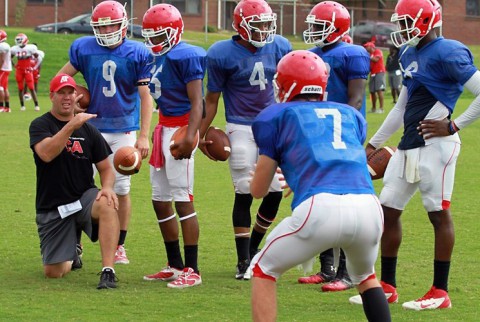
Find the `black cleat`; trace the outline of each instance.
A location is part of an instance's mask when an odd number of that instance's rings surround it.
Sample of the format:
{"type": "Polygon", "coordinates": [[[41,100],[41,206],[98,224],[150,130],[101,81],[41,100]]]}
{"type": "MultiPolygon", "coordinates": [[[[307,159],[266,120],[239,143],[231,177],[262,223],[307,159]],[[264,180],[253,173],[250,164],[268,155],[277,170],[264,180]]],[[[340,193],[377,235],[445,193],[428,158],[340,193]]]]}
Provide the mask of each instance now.
{"type": "Polygon", "coordinates": [[[236,267],[236,273],[235,278],[239,280],[244,279],[244,276],[250,264],[250,262],[248,259],[244,259],[246,260],[239,261],[236,267]]]}

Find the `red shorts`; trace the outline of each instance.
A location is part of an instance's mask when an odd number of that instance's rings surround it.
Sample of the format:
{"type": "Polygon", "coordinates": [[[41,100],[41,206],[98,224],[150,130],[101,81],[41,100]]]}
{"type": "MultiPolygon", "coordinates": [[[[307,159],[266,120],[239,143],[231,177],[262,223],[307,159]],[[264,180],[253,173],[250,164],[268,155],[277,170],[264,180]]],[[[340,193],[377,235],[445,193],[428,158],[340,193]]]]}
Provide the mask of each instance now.
{"type": "Polygon", "coordinates": [[[17,85],[19,90],[23,92],[24,86],[25,81],[27,85],[27,87],[31,90],[35,89],[34,88],[34,83],[33,74],[32,70],[25,69],[21,69],[17,68],[15,74],[17,85]]]}
{"type": "Polygon", "coordinates": [[[8,80],[10,72],[11,71],[0,71],[0,87],[2,87],[5,91],[8,90],[8,80]]]}

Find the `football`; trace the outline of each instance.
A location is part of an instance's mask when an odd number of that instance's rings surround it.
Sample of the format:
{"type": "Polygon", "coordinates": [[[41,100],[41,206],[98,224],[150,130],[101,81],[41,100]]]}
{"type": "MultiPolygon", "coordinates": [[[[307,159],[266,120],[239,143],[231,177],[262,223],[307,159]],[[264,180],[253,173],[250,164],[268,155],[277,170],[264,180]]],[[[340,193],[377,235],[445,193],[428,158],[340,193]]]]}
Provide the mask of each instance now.
{"type": "Polygon", "coordinates": [[[396,150],[396,147],[382,147],[377,149],[368,155],[367,158],[368,169],[371,176],[372,180],[375,180],[383,178],[386,169],[390,159],[396,150]]]}
{"type": "MultiPolygon", "coordinates": [[[[170,151],[172,155],[175,159],[179,157],[179,153],[177,148],[173,148],[173,145],[180,142],[185,138],[187,133],[188,125],[186,125],[177,129],[172,136],[170,142],[170,151]]],[[[197,147],[199,140],[199,135],[198,131],[197,131],[194,142],[193,141],[192,147],[192,151],[197,147]]]]}
{"type": "Polygon", "coordinates": [[[84,96],[78,102],[78,103],[82,109],[87,109],[89,105],[90,101],[90,95],[89,90],[85,87],[81,85],[77,85],[76,87],[77,95],[83,94],[84,96]]]}
{"type": "Polygon", "coordinates": [[[213,143],[205,146],[208,152],[213,158],[219,161],[225,161],[229,158],[231,151],[231,147],[229,139],[226,133],[219,128],[211,126],[207,130],[205,136],[205,141],[212,141],[213,143]]]}
{"type": "Polygon", "coordinates": [[[140,152],[135,148],[131,146],[125,146],[120,148],[115,152],[113,161],[116,171],[124,175],[132,175],[138,173],[142,164],[142,160],[140,152]]]}

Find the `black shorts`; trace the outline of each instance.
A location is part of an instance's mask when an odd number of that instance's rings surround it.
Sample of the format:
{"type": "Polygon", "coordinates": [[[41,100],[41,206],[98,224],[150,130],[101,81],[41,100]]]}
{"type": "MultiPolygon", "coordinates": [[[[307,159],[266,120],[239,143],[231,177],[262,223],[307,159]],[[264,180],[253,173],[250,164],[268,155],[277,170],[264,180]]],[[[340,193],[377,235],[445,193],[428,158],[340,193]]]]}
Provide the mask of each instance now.
{"type": "Polygon", "coordinates": [[[37,213],[36,218],[37,227],[40,240],[40,245],[43,264],[55,264],[75,259],[76,253],[77,229],[82,229],[93,242],[98,241],[98,225],[92,222],[91,213],[92,207],[98,192],[98,188],[93,188],[88,190],[81,196],[80,201],[83,209],[65,218],[61,219],[58,209],[53,209],[47,212],[37,213]]]}

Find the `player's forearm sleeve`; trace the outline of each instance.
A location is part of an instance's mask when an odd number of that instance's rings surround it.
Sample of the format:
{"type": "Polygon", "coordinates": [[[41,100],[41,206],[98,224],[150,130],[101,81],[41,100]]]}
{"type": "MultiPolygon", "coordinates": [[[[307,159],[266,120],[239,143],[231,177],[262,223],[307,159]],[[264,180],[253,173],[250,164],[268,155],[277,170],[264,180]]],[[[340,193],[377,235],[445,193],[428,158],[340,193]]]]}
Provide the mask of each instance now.
{"type": "Polygon", "coordinates": [[[466,88],[476,96],[472,103],[469,106],[459,117],[454,120],[455,125],[458,129],[462,129],[470,124],[480,117],[480,71],[476,71],[472,76],[464,85],[465,89],[466,88]]]}
{"type": "Polygon", "coordinates": [[[390,137],[393,134],[403,125],[403,118],[408,97],[407,89],[403,86],[399,95],[397,102],[394,107],[388,115],[377,132],[375,134],[369,141],[370,144],[376,148],[382,146],[390,137]]]}

